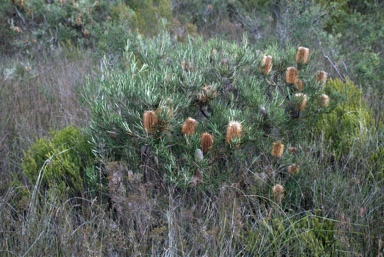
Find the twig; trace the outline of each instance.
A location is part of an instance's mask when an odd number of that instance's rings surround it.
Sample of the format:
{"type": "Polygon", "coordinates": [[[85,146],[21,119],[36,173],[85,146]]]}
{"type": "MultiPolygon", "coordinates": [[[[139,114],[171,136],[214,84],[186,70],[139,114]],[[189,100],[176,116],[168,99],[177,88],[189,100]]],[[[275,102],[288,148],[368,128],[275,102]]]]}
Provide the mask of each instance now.
{"type": "Polygon", "coordinates": [[[342,76],[338,68],[337,67],[332,61],[324,52],[323,50],[323,55],[329,62],[331,64],[338,74],[340,78],[340,80],[341,78],[344,83],[345,81],[345,80],[344,76],[342,76]]]}
{"type": "Polygon", "coordinates": [[[28,27],[27,24],[22,16],[18,10],[18,9],[16,6],[15,9],[18,15],[22,20],[26,27],[28,27]]]}
{"type": "Polygon", "coordinates": [[[28,249],[23,256],[24,257],[25,255],[26,257],[28,253],[40,238],[44,232],[45,231],[42,231],[33,243],[28,249]]]}
{"type": "Polygon", "coordinates": [[[54,154],[49,158],[45,161],[39,172],[39,174],[35,185],[34,188],[31,198],[29,206],[29,210],[31,214],[34,208],[34,204],[37,191],[40,184],[40,183],[43,173],[45,166],[48,165],[55,156],[63,153],[73,148],[69,148],[69,149],[64,150],[56,154],[54,154]]]}

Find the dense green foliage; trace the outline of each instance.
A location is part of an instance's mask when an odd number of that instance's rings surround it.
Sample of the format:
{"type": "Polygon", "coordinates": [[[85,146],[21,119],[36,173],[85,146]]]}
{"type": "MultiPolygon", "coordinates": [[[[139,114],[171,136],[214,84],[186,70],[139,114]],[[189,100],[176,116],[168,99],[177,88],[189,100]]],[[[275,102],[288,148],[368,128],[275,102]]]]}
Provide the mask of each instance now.
{"type": "MultiPolygon", "coordinates": [[[[300,77],[305,85],[302,91],[309,99],[307,108],[300,110],[301,98],[296,96],[297,90],[285,82],[285,74],[287,66],[296,65],[294,60],[295,48],[290,48],[285,51],[273,47],[264,51],[275,57],[271,74],[263,75],[261,68],[261,60],[264,53],[248,44],[246,40],[239,45],[217,40],[205,42],[201,39],[190,40],[186,44],[175,46],[167,33],[152,40],[144,40],[140,38],[134,42],[129,40],[125,55],[128,66],[125,73],[106,71],[104,81],[89,82],[86,88],[92,90],[83,93],[92,108],[91,133],[94,149],[102,158],[126,161],[134,172],[141,172],[152,170],[166,181],[187,186],[196,175],[196,170],[204,176],[203,183],[221,185],[213,181],[224,181],[238,172],[248,169],[250,163],[260,165],[262,160],[257,160],[260,154],[268,153],[264,162],[273,161],[269,154],[274,141],[281,140],[288,146],[297,144],[308,136],[308,123],[313,124],[326,111],[330,111],[336,104],[321,108],[317,100],[323,87],[315,81],[315,73],[308,65],[300,70],[300,77]],[[201,149],[200,140],[202,132],[210,132],[214,137],[213,147],[201,163],[194,154],[201,149]],[[243,128],[242,136],[238,141],[229,143],[225,141],[227,125],[232,121],[239,121],[243,128]],[[143,125],[144,111],[155,111],[160,121],[153,134],[147,132],[143,125]],[[198,122],[196,133],[189,137],[182,134],[182,124],[190,116],[198,122]],[[263,115],[260,111],[261,107],[266,110],[263,115]],[[136,167],[143,167],[140,171],[136,167]]],[[[334,93],[334,103],[341,97],[334,93]]]]}
{"type": "Polygon", "coordinates": [[[58,131],[51,131],[51,138],[42,138],[37,140],[26,153],[22,161],[23,168],[26,175],[30,182],[34,185],[39,186],[43,189],[55,188],[64,194],[66,191],[71,195],[81,194],[83,187],[84,170],[86,166],[92,164],[92,153],[86,137],[77,129],[73,127],[68,127],[58,131]]]}
{"type": "MultiPolygon", "coordinates": [[[[365,144],[370,136],[371,131],[375,125],[374,119],[366,106],[362,91],[355,86],[349,79],[345,83],[339,80],[333,80],[331,79],[324,90],[327,94],[332,96],[337,94],[343,97],[337,107],[329,113],[323,115],[323,119],[319,120],[315,126],[314,131],[318,134],[323,133],[326,140],[330,141],[333,148],[338,154],[347,154],[355,143],[355,147],[360,147],[365,144]]],[[[338,101],[333,99],[332,101],[338,101]]]]}

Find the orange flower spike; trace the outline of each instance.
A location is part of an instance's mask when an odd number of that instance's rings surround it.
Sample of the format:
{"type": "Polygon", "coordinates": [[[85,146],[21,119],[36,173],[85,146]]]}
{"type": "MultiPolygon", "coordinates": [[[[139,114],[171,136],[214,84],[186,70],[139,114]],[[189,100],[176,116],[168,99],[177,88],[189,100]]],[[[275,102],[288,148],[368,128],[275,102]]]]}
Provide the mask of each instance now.
{"type": "Polygon", "coordinates": [[[188,117],[184,122],[182,126],[182,134],[189,136],[192,136],[195,132],[196,127],[197,123],[198,122],[194,119],[190,117],[188,117]]]}
{"type": "Polygon", "coordinates": [[[204,153],[208,152],[212,147],[213,145],[214,136],[210,134],[206,132],[203,132],[201,136],[201,147],[204,153]]]}

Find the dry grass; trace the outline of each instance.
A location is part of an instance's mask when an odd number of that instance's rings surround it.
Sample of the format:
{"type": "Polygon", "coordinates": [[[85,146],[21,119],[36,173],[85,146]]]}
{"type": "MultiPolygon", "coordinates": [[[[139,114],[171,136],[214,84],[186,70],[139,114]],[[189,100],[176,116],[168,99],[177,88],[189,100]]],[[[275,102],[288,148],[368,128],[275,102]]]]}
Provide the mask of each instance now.
{"type": "Polygon", "coordinates": [[[0,89],[1,100],[0,105],[0,132],[1,136],[0,141],[1,170],[3,180],[11,175],[9,174],[21,170],[19,161],[23,151],[36,139],[47,135],[50,130],[63,128],[68,125],[82,126],[86,124],[88,119],[87,109],[81,105],[77,92],[84,84],[86,76],[92,73],[94,63],[87,53],[83,53],[70,61],[65,57],[65,50],[48,56],[33,60],[23,59],[13,59],[9,57],[3,57],[0,66],[0,80],[2,85],[0,89]]]}

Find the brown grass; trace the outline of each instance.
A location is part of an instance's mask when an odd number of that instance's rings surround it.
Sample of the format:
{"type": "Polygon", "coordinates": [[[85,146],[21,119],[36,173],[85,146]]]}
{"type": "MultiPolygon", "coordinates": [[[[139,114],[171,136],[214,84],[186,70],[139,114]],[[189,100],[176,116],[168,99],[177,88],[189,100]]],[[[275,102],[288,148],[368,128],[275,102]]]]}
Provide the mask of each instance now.
{"type": "Polygon", "coordinates": [[[59,129],[69,125],[81,126],[86,124],[88,119],[88,112],[86,108],[81,105],[77,92],[81,88],[85,81],[86,76],[92,72],[92,59],[87,57],[86,52],[79,56],[74,60],[70,61],[65,57],[63,52],[48,58],[43,58],[31,61],[27,59],[13,59],[9,58],[2,59],[0,67],[4,72],[0,73],[0,80],[2,85],[0,89],[0,94],[2,98],[0,102],[0,133],[2,136],[0,139],[0,155],[2,160],[0,168],[7,174],[11,173],[15,169],[20,169],[20,163],[18,163],[23,151],[36,139],[47,135],[50,130],[55,129],[59,129]]]}

